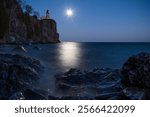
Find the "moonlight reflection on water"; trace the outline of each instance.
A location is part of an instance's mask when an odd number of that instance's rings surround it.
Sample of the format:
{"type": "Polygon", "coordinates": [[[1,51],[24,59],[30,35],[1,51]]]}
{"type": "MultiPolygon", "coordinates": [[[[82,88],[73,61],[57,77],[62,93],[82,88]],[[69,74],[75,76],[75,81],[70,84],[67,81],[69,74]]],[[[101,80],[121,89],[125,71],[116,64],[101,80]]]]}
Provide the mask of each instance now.
{"type": "Polygon", "coordinates": [[[66,67],[71,66],[75,68],[77,65],[78,67],[79,61],[80,63],[81,48],[79,47],[80,45],[79,43],[67,42],[69,43],[61,44],[60,43],[58,51],[59,55],[59,59],[62,66],[66,67]]]}

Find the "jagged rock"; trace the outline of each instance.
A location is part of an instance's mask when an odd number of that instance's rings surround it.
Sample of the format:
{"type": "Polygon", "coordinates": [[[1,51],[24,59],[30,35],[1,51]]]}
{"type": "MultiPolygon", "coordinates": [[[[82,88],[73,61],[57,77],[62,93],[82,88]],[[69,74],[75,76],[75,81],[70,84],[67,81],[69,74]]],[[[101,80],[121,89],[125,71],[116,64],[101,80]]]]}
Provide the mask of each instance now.
{"type": "Polygon", "coordinates": [[[131,87],[146,88],[150,88],[150,54],[148,53],[140,53],[140,54],[130,57],[125,63],[121,69],[122,83],[125,87],[131,87]]]}
{"type": "Polygon", "coordinates": [[[57,93],[62,93],[62,97],[55,97],[55,95],[49,95],[49,92],[41,89],[33,88],[32,84],[39,79],[39,75],[42,71],[43,67],[39,61],[32,58],[21,55],[4,54],[0,54],[0,99],[6,99],[17,100],[21,99],[38,100],[47,100],[45,99],[54,100],[91,100],[95,99],[100,100],[135,100],[150,99],[150,86],[149,82],[150,82],[149,76],[150,70],[150,54],[146,53],[141,53],[137,55],[130,58],[124,65],[120,71],[122,77],[122,81],[119,74],[119,70],[106,68],[99,69],[95,69],[88,71],[83,71],[76,69],[71,69],[67,72],[56,76],[56,89],[57,93]]]}
{"type": "Polygon", "coordinates": [[[78,74],[76,75],[81,74],[83,73],[79,70],[72,68],[70,70],[65,73],[63,74],[65,75],[67,75],[78,74]]]}
{"type": "Polygon", "coordinates": [[[14,92],[20,92],[24,93],[22,91],[29,87],[39,79],[39,73],[42,72],[43,68],[43,67],[40,62],[41,61],[36,60],[32,58],[21,55],[4,54],[0,54],[0,95],[2,99],[9,99],[9,97],[13,98],[17,98],[18,95],[19,94],[14,92]]]}
{"type": "Polygon", "coordinates": [[[117,97],[118,98],[123,94],[120,92],[112,92],[114,93],[110,92],[109,93],[105,93],[97,95],[95,98],[97,100],[107,100],[112,98],[113,97],[114,98],[115,97],[117,101],[117,97]]]}
{"type": "Polygon", "coordinates": [[[14,93],[11,97],[10,95],[9,100],[25,100],[25,98],[22,93],[23,92],[16,92],[18,93],[14,93]]]}
{"type": "Polygon", "coordinates": [[[60,98],[58,97],[54,97],[56,96],[49,95],[48,98],[48,100],[60,100],[60,98]]]}
{"type": "Polygon", "coordinates": [[[146,89],[144,90],[145,94],[145,100],[150,100],[150,89],[146,89]]]}
{"type": "Polygon", "coordinates": [[[40,94],[41,96],[42,94],[45,98],[48,97],[49,92],[46,90],[38,88],[34,88],[34,91],[40,94]]]}
{"type": "Polygon", "coordinates": [[[5,35],[4,38],[4,39],[6,43],[15,44],[28,44],[28,42],[25,37],[20,36],[14,32],[15,33],[10,33],[5,35]]]}
{"type": "Polygon", "coordinates": [[[71,74],[67,76],[61,75],[56,77],[56,84],[60,83],[60,84],[64,83],[63,84],[75,85],[73,86],[78,85],[80,85],[84,83],[84,79],[85,77],[81,75],[75,74],[71,74]]]}
{"type": "Polygon", "coordinates": [[[21,52],[27,52],[27,51],[23,46],[19,45],[12,50],[12,51],[21,52]]]}
{"type": "Polygon", "coordinates": [[[47,98],[45,97],[46,96],[41,94],[35,90],[31,88],[30,89],[26,89],[24,92],[25,99],[28,100],[47,100],[47,98]]]}
{"type": "Polygon", "coordinates": [[[68,84],[61,82],[62,83],[58,83],[57,86],[58,88],[63,90],[67,90],[71,88],[72,88],[72,86],[68,84]]]}
{"type": "Polygon", "coordinates": [[[122,91],[122,87],[121,89],[120,84],[115,83],[117,84],[112,84],[108,83],[110,84],[107,83],[102,85],[101,85],[98,87],[101,93],[107,93],[111,92],[111,93],[115,92],[119,92],[122,91]]]}
{"type": "MultiPolygon", "coordinates": [[[[94,72],[81,72],[80,70],[74,69],[70,69],[69,71],[63,74],[59,75],[56,76],[56,83],[62,83],[62,82],[66,84],[75,85],[75,86],[78,85],[86,85],[91,84],[96,85],[96,84],[100,85],[98,83],[103,81],[104,80],[112,81],[117,82],[119,79],[120,81],[119,73],[118,75],[118,70],[110,70],[110,68],[108,72],[107,70],[105,74],[104,75],[103,70],[102,68],[102,73],[100,72],[96,72],[94,69],[94,72]]],[[[100,68],[99,71],[101,70],[100,68]]]]}
{"type": "MultiPolygon", "coordinates": [[[[61,99],[82,99],[95,99],[96,94],[101,94],[102,92],[101,99],[107,98],[105,97],[110,98],[116,96],[120,97],[119,96],[114,94],[116,94],[122,91],[121,87],[120,86],[120,82],[121,78],[120,78],[118,70],[114,70],[110,69],[106,68],[108,69],[96,69],[89,71],[83,72],[79,70],[75,69],[71,69],[67,72],[56,76],[56,86],[57,84],[56,90],[58,91],[62,91],[63,93],[64,94],[69,96],[63,96],[61,99]],[[68,95],[71,94],[73,95],[68,95]]],[[[98,97],[97,98],[98,100],[98,97]]]]}
{"type": "Polygon", "coordinates": [[[92,100],[88,97],[85,97],[73,96],[64,96],[59,99],[61,100],[92,100]]]}
{"type": "Polygon", "coordinates": [[[126,87],[123,91],[124,94],[131,100],[142,100],[146,99],[145,96],[145,91],[142,89],[131,87],[127,88],[126,87]]]}
{"type": "Polygon", "coordinates": [[[107,99],[110,100],[131,100],[121,91],[119,95],[115,95],[107,99]]]}
{"type": "Polygon", "coordinates": [[[50,100],[93,100],[93,98],[88,97],[84,96],[86,97],[82,96],[81,97],[79,96],[69,96],[71,95],[59,97],[51,96],[51,95],[47,98],[50,100]]]}
{"type": "Polygon", "coordinates": [[[150,92],[149,94],[150,86],[150,54],[148,53],[143,53],[143,52],[141,53],[136,55],[129,58],[126,63],[125,63],[120,71],[122,78],[122,85],[124,94],[130,99],[133,100],[139,100],[146,99],[150,99],[150,92]]]}
{"type": "Polygon", "coordinates": [[[95,95],[91,93],[87,92],[82,92],[78,94],[78,97],[82,98],[80,99],[85,99],[94,100],[95,99],[95,95]]]}
{"type": "MultiPolygon", "coordinates": [[[[4,64],[2,65],[1,66],[5,65],[4,66],[10,65],[8,64],[12,65],[12,64],[16,65],[20,65],[29,67],[34,69],[38,71],[39,70],[40,70],[44,68],[41,64],[39,60],[33,59],[33,58],[22,55],[17,54],[11,55],[13,54],[0,54],[0,63],[4,64]]],[[[4,67],[3,67],[4,69],[6,68],[4,67]]]]}

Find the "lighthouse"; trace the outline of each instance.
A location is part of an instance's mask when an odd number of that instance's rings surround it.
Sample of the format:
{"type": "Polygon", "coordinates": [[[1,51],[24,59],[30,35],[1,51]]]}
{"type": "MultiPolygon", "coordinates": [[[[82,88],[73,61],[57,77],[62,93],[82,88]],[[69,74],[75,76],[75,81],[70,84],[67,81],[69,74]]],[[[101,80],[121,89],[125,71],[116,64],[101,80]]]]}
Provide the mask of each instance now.
{"type": "Polygon", "coordinates": [[[44,19],[50,19],[50,14],[48,9],[46,12],[46,18],[44,19]]]}

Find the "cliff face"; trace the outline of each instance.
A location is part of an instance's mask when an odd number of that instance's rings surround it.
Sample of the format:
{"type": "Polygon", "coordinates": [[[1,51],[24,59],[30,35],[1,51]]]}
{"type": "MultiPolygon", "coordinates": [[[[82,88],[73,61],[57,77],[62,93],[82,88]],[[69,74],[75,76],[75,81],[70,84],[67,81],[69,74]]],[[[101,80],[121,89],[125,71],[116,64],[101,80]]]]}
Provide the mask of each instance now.
{"type": "Polygon", "coordinates": [[[38,42],[44,43],[55,42],[53,43],[59,42],[59,35],[57,31],[57,26],[55,21],[51,19],[38,20],[36,17],[31,16],[28,14],[23,12],[20,6],[17,2],[16,0],[1,0],[0,3],[0,43],[20,43],[33,42],[37,43],[38,42]]]}
{"type": "Polygon", "coordinates": [[[44,40],[45,41],[49,40],[47,41],[51,42],[56,42],[60,40],[58,40],[59,38],[59,34],[57,32],[57,26],[55,21],[51,19],[52,20],[41,20],[40,25],[41,23],[41,36],[44,40]]]}

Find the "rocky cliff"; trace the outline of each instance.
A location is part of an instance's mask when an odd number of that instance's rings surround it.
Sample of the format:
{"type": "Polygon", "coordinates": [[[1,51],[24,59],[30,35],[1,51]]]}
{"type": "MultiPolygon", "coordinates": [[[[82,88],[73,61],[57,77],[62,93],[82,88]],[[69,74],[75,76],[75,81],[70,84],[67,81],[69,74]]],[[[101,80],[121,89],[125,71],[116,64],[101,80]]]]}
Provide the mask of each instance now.
{"type": "Polygon", "coordinates": [[[40,20],[35,17],[31,16],[28,14],[23,12],[17,0],[1,0],[0,3],[0,43],[26,43],[31,42],[36,43],[40,42],[41,43],[47,43],[52,42],[56,43],[59,42],[59,35],[57,31],[57,25],[55,21],[51,19],[48,19],[40,20]]]}

